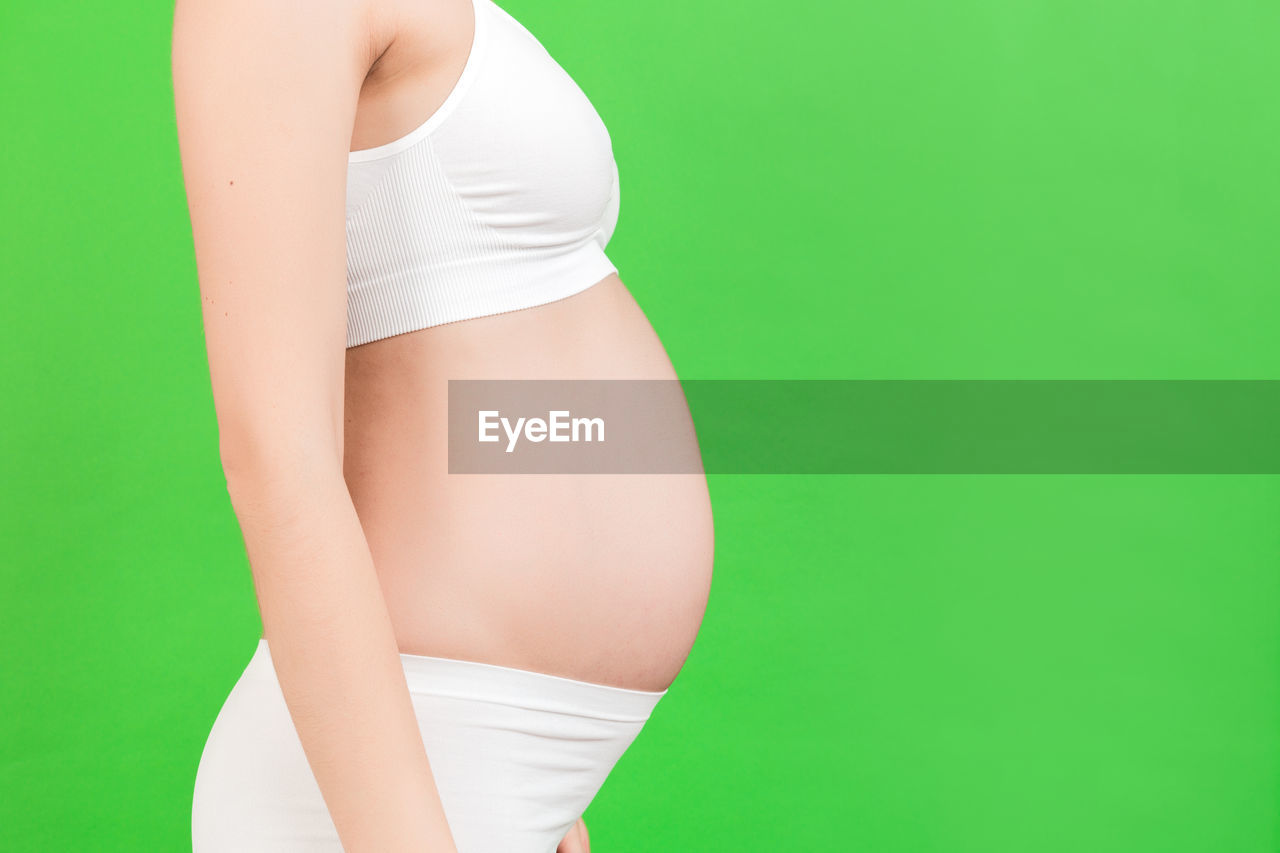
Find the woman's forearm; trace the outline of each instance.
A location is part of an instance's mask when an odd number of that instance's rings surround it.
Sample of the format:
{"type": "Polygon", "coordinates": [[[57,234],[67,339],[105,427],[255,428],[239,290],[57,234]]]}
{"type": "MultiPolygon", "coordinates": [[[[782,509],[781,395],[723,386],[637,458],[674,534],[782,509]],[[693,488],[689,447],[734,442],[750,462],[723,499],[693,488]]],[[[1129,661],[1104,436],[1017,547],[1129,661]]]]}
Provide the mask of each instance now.
{"type": "Polygon", "coordinates": [[[244,538],[270,654],[297,733],[346,852],[351,853],[455,853],[456,847],[449,831],[408,692],[392,628],[369,548],[340,468],[299,464],[227,472],[228,489],[244,538]]]}

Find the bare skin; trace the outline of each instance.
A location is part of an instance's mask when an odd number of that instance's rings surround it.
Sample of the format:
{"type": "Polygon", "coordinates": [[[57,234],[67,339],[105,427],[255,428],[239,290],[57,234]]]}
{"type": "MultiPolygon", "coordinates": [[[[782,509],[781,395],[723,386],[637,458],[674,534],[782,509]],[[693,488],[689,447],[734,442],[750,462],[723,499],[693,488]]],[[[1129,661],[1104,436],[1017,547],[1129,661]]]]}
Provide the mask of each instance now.
{"type": "MultiPolygon", "coordinates": [[[[401,651],[481,661],[635,689],[662,690],[671,684],[691,649],[705,609],[712,574],[712,520],[705,478],[700,475],[448,476],[445,424],[447,379],[676,379],[675,371],[645,315],[617,275],[611,275],[585,292],[548,305],[416,331],[351,348],[346,353],[344,472],[373,553],[401,651]]],[[[443,102],[466,62],[472,35],[471,0],[387,1],[380,16],[392,38],[362,88],[353,135],[353,149],[376,146],[407,133],[443,102]]]]}
{"type": "Polygon", "coordinates": [[[403,334],[350,349],[347,356],[345,475],[371,547],[401,651],[487,662],[641,690],[665,690],[684,663],[699,627],[707,599],[712,556],[711,518],[705,478],[700,475],[448,475],[447,470],[447,379],[583,378],[672,379],[675,375],[660,344],[629,292],[614,275],[573,297],[542,307],[403,334]]]}

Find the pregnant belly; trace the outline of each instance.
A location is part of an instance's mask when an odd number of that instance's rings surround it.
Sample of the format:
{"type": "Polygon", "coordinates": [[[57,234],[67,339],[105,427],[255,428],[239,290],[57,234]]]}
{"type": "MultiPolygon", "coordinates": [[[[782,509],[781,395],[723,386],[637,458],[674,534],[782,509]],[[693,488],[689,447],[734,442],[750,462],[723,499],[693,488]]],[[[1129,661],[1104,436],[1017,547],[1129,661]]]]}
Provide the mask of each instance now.
{"type": "Polygon", "coordinates": [[[449,379],[676,379],[671,364],[645,316],[615,274],[581,293],[549,305],[403,334],[347,350],[345,475],[370,545],[402,652],[485,662],[640,690],[665,690],[683,666],[701,624],[710,587],[713,552],[712,516],[705,477],[700,474],[448,474],[447,396],[449,379]]]}

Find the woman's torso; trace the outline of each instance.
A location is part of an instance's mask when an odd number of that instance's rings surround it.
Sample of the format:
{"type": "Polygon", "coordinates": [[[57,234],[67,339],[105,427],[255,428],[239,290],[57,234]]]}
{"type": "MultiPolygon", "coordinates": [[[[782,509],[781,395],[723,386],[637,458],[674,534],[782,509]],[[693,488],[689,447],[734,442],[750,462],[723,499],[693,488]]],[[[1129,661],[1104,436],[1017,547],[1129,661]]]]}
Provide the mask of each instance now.
{"type": "MultiPolygon", "coordinates": [[[[713,546],[711,508],[702,474],[452,475],[447,474],[447,380],[453,379],[675,379],[674,370],[656,334],[617,274],[610,274],[591,287],[548,304],[419,329],[353,346],[346,351],[345,474],[373,554],[402,652],[487,662],[642,690],[665,690],[684,663],[700,626],[710,587],[713,546]]],[[[472,0],[432,0],[426,4],[379,0],[377,19],[389,44],[362,90],[352,150],[377,147],[410,131],[448,97],[466,62],[472,41],[472,0]]]]}

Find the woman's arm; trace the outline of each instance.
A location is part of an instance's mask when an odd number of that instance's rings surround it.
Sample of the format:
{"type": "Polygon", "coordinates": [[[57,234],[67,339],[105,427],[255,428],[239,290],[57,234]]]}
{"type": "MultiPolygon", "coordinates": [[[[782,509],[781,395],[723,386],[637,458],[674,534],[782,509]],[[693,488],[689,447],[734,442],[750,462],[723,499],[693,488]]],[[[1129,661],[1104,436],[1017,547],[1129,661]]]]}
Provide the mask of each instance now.
{"type": "Polygon", "coordinates": [[[368,14],[361,0],[177,0],[171,53],[178,133],[192,226],[211,379],[227,488],[245,540],[266,639],[292,719],[345,849],[354,853],[451,853],[455,850],[414,715],[389,617],[369,549],[343,476],[343,387],[345,364],[345,195],[347,156],[359,90],[375,57],[368,14]]]}

